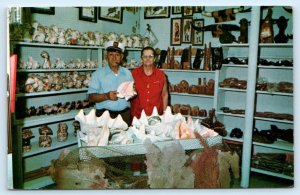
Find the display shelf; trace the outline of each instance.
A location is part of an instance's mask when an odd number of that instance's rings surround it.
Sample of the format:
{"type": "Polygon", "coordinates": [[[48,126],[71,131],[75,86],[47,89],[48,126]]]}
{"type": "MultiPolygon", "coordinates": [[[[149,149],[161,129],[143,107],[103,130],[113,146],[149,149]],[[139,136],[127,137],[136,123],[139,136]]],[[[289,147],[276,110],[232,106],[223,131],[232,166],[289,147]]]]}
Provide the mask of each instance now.
{"type": "Polygon", "coordinates": [[[84,68],[82,69],[18,69],[17,72],[20,73],[35,73],[50,72],[68,72],[75,71],[79,72],[90,71],[94,71],[98,69],[96,68],[84,68]]]}
{"type": "MultiPolygon", "coordinates": [[[[104,146],[92,147],[88,147],[84,146],[79,148],[82,149],[87,150],[93,154],[98,158],[106,158],[110,157],[129,156],[146,154],[147,152],[143,144],[141,143],[137,143],[135,144],[113,145],[104,146]]],[[[181,139],[180,140],[176,140],[162,141],[152,143],[154,144],[161,149],[164,147],[169,146],[177,141],[181,144],[184,150],[192,150],[199,149],[203,148],[203,147],[198,139],[181,139]]],[[[214,145],[222,142],[222,137],[218,135],[217,136],[205,138],[205,139],[209,146],[213,146],[214,145]]]]}
{"type": "Polygon", "coordinates": [[[241,142],[242,143],[243,142],[243,138],[233,138],[229,136],[230,132],[228,130],[227,133],[228,135],[222,138],[225,140],[228,140],[237,142],[241,142]]]}
{"type": "Polygon", "coordinates": [[[249,44],[245,43],[237,44],[239,43],[234,43],[232,44],[222,44],[219,46],[224,47],[249,47],[249,44]]]}
{"type": "Polygon", "coordinates": [[[126,52],[126,50],[131,51],[141,51],[143,49],[141,48],[130,48],[126,47],[125,50],[126,52]]]}
{"type": "Polygon", "coordinates": [[[228,88],[220,87],[219,87],[219,90],[228,91],[233,91],[240,92],[244,92],[245,94],[246,90],[244,89],[228,88]]]}
{"type": "Polygon", "coordinates": [[[282,120],[270,118],[258,117],[253,117],[257,120],[269,121],[283,123],[292,124],[295,122],[287,120],[282,120]]]}
{"type": "Polygon", "coordinates": [[[38,47],[46,47],[50,48],[48,47],[61,48],[69,48],[86,49],[104,49],[104,47],[96,46],[89,46],[73,45],[64,45],[58,44],[42,43],[26,42],[15,42],[15,44],[23,46],[38,47]]]}
{"type": "Polygon", "coordinates": [[[294,151],[293,144],[286,141],[280,140],[275,141],[273,144],[269,144],[258,142],[253,142],[254,145],[263,146],[265,147],[277,149],[284,150],[292,152],[294,151]]]}
{"type": "Polygon", "coordinates": [[[28,97],[41,96],[61,94],[68,93],[72,93],[85,92],[89,89],[87,88],[81,88],[79,89],[64,89],[57,91],[45,91],[41,92],[25,93],[20,93],[16,94],[16,97],[28,97]]]}
{"type": "Polygon", "coordinates": [[[260,43],[259,46],[262,47],[283,47],[292,48],[293,47],[293,43],[260,43]]]}
{"type": "Polygon", "coordinates": [[[56,136],[51,136],[52,140],[52,142],[51,147],[39,147],[39,141],[31,142],[31,147],[32,145],[31,151],[23,153],[23,157],[26,158],[36,155],[63,148],[74,145],[77,145],[77,136],[76,138],[73,134],[69,133],[68,139],[66,141],[62,142],[58,142],[56,136]]]}
{"type": "Polygon", "coordinates": [[[198,70],[191,70],[177,69],[161,69],[161,70],[169,72],[176,72],[191,73],[215,73],[215,71],[211,70],[212,71],[198,70]]]}
{"type": "Polygon", "coordinates": [[[264,174],[267,175],[273,176],[286,179],[292,180],[295,179],[291,176],[286,175],[278,173],[276,173],[269,171],[255,168],[251,167],[251,171],[264,174]]]}
{"type": "Polygon", "coordinates": [[[276,92],[272,92],[266,91],[256,90],[256,93],[259,94],[273,95],[284,96],[289,96],[293,97],[293,93],[288,93],[276,92]]]}
{"type": "MultiPolygon", "coordinates": [[[[43,115],[37,116],[26,117],[26,118],[16,120],[16,123],[14,124],[22,126],[22,128],[26,128],[28,127],[35,126],[43,124],[50,123],[67,120],[74,119],[74,118],[79,112],[79,110],[71,110],[70,112],[62,114],[43,115]]],[[[93,108],[87,108],[83,110],[85,113],[89,113],[89,111],[93,108]]]]}
{"type": "Polygon", "coordinates": [[[175,92],[171,92],[170,95],[186,96],[195,97],[210,98],[214,98],[214,96],[206,95],[196,94],[182,93],[175,92]]]}
{"type": "Polygon", "coordinates": [[[40,189],[46,186],[47,186],[51,185],[55,183],[50,176],[45,176],[32,180],[25,182],[24,183],[24,189],[40,189]]]}
{"type": "Polygon", "coordinates": [[[217,111],[216,114],[221,115],[229,116],[238,117],[245,118],[245,115],[243,114],[238,114],[226,113],[219,111],[217,111]]]}
{"type": "Polygon", "coordinates": [[[248,68],[248,65],[246,64],[222,64],[222,68],[225,67],[235,67],[248,68]]]}
{"type": "Polygon", "coordinates": [[[262,65],[258,65],[258,68],[265,69],[284,69],[293,70],[293,67],[289,66],[270,66],[262,65]]]}
{"type": "Polygon", "coordinates": [[[181,115],[183,116],[187,118],[187,117],[191,117],[193,119],[197,119],[202,120],[208,117],[193,116],[189,115],[181,115]]]}

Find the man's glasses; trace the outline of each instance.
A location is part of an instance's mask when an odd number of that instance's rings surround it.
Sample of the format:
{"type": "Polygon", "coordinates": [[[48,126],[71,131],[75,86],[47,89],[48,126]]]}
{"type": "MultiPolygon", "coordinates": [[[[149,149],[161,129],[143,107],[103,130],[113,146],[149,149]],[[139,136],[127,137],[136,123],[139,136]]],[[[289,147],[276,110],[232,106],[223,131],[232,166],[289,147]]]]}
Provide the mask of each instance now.
{"type": "Polygon", "coordinates": [[[142,57],[143,59],[150,58],[154,58],[154,55],[143,55],[142,57]]]}

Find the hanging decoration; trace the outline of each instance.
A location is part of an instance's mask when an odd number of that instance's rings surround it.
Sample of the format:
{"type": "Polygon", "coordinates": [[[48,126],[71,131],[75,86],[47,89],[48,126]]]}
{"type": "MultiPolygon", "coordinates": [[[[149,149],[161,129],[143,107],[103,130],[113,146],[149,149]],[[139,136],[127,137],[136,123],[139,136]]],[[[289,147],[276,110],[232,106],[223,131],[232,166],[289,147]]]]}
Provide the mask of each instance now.
{"type": "Polygon", "coordinates": [[[242,13],[251,11],[251,8],[249,8],[245,10],[243,5],[238,8],[233,8],[221,10],[209,12],[205,11],[203,11],[200,13],[204,16],[210,17],[214,17],[215,21],[215,23],[225,22],[227,21],[231,21],[235,20],[235,14],[240,13],[242,13]]]}

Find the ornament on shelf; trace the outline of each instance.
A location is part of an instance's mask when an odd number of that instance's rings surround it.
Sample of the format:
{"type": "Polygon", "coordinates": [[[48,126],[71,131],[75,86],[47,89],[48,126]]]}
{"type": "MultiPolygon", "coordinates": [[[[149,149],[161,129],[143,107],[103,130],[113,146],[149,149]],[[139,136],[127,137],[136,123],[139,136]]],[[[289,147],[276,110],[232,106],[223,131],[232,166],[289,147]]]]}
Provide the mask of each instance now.
{"type": "Polygon", "coordinates": [[[68,127],[66,123],[60,123],[58,124],[57,137],[57,141],[60,142],[66,141],[68,137],[68,127]]]}
{"type": "Polygon", "coordinates": [[[35,137],[32,132],[31,129],[24,129],[22,132],[22,140],[23,152],[29,152],[31,149],[31,142],[30,140],[35,137]]]}

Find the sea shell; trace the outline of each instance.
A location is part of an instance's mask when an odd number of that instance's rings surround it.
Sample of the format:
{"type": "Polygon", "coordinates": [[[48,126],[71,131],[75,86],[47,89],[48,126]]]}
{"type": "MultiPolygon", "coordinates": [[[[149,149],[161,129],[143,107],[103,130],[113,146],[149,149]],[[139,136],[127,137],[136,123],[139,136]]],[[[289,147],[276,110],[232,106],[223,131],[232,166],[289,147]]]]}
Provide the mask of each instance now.
{"type": "MultiPolygon", "coordinates": [[[[81,141],[85,142],[87,146],[104,146],[108,145],[110,135],[121,132],[127,130],[128,126],[123,120],[121,116],[122,115],[119,115],[114,119],[111,118],[109,112],[105,111],[100,117],[96,117],[95,113],[95,109],[92,109],[86,116],[84,113],[82,109],[81,109],[77,115],[75,116],[75,120],[79,121],[81,131],[78,132],[78,135],[81,141]]],[[[131,135],[127,135],[127,140],[126,142],[123,138],[120,142],[121,143],[131,143],[130,139],[131,135]]],[[[115,142],[117,141],[112,140],[115,142]]]]}
{"type": "Polygon", "coordinates": [[[134,88],[134,82],[132,81],[128,81],[121,83],[118,88],[117,91],[118,92],[117,96],[120,98],[125,98],[127,100],[136,95],[137,94],[134,88]]]}

